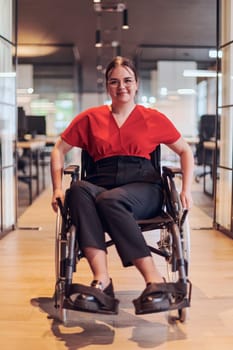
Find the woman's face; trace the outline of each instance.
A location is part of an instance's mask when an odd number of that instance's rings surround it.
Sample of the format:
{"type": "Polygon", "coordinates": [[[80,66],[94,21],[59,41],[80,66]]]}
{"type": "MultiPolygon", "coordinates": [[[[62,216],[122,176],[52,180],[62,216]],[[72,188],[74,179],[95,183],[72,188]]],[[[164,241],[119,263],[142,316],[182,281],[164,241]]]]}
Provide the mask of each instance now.
{"type": "Polygon", "coordinates": [[[130,68],[122,66],[116,66],[118,67],[112,69],[109,74],[107,84],[107,90],[111,98],[113,103],[119,103],[125,102],[123,103],[131,102],[133,101],[138,88],[138,83],[136,82],[134,73],[130,68]]]}

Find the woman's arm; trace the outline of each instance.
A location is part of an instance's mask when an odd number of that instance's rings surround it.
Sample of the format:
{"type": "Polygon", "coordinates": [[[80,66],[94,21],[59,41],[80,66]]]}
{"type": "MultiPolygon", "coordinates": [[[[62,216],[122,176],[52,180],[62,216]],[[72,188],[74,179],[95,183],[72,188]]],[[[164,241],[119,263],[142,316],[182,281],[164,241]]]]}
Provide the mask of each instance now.
{"type": "Polygon", "coordinates": [[[194,167],[194,160],[193,153],[190,147],[185,140],[181,137],[175,143],[167,145],[170,149],[172,149],[175,153],[179,155],[180,159],[181,167],[183,175],[182,178],[182,187],[180,195],[181,201],[184,209],[185,208],[190,209],[192,205],[192,200],[191,189],[193,177],[194,167]]]}
{"type": "Polygon", "coordinates": [[[61,139],[59,139],[56,143],[51,153],[51,160],[50,164],[51,170],[51,175],[53,190],[52,202],[51,203],[54,211],[56,212],[57,210],[57,205],[56,198],[61,198],[62,202],[64,198],[64,194],[62,188],[62,179],[64,163],[65,154],[73,147],[61,139]]]}

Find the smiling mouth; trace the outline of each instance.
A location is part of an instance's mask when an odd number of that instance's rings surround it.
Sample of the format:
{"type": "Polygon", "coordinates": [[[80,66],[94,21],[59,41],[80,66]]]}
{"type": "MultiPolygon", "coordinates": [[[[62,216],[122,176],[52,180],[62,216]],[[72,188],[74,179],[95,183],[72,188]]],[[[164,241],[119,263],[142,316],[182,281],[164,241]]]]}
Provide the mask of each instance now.
{"type": "Polygon", "coordinates": [[[128,93],[126,92],[121,91],[123,92],[118,92],[117,95],[128,95],[128,93]]]}

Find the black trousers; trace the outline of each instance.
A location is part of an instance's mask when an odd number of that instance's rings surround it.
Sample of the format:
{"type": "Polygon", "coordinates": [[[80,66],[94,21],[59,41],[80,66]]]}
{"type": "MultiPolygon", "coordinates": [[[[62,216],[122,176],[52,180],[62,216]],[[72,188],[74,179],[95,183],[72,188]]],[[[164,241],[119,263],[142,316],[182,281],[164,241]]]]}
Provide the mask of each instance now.
{"type": "Polygon", "coordinates": [[[94,247],[99,249],[106,250],[105,243],[105,232],[107,232],[114,242],[117,250],[122,262],[123,266],[131,266],[134,259],[150,256],[151,253],[139,228],[135,220],[149,218],[154,216],[160,211],[163,200],[163,192],[160,184],[139,182],[131,183],[110,189],[107,189],[82,180],[73,184],[70,189],[69,196],[69,204],[72,220],[77,228],[77,237],[81,249],[88,247],[94,247]]]}

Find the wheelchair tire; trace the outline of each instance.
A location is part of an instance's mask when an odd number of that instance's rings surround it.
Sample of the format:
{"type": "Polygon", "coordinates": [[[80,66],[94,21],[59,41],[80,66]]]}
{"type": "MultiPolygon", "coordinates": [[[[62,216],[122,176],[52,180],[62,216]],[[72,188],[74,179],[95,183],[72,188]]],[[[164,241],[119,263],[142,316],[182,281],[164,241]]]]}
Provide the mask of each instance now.
{"type": "Polygon", "coordinates": [[[190,245],[191,247],[190,240],[190,228],[189,219],[187,216],[183,225],[182,240],[182,244],[183,256],[187,265],[187,269],[186,273],[188,277],[188,275],[190,262],[190,252],[191,250],[190,245]]]}
{"type": "Polygon", "coordinates": [[[69,286],[72,282],[72,276],[74,271],[75,257],[75,249],[74,251],[76,230],[73,225],[67,229],[63,219],[62,218],[60,211],[58,211],[56,223],[55,252],[55,273],[56,277],[55,294],[55,307],[57,310],[57,315],[59,320],[65,325],[67,322],[67,316],[68,310],[63,307],[65,301],[67,296],[66,294],[69,286]]]}
{"type": "Polygon", "coordinates": [[[59,209],[58,211],[56,219],[55,243],[55,278],[56,280],[54,297],[55,301],[55,307],[57,314],[57,318],[58,318],[60,322],[65,323],[67,318],[66,314],[66,310],[62,308],[63,302],[64,304],[65,294],[65,280],[62,271],[65,268],[61,269],[62,261],[63,260],[64,260],[65,251],[65,247],[61,245],[61,239],[63,227],[63,224],[62,217],[59,209]]]}
{"type": "MultiPolygon", "coordinates": [[[[180,229],[180,235],[182,254],[185,262],[186,274],[187,279],[188,277],[189,268],[190,260],[190,228],[188,215],[186,215],[182,226],[180,229]]],[[[172,237],[172,235],[169,240],[170,244],[169,251],[170,249],[171,258],[168,262],[168,280],[171,282],[176,282],[178,279],[177,271],[175,267],[176,262],[174,261],[175,257],[173,258],[172,237]]],[[[177,202],[179,213],[180,221],[183,214],[183,210],[181,202],[179,196],[177,196],[177,202]]]]}
{"type": "MultiPolygon", "coordinates": [[[[185,261],[186,277],[188,278],[189,273],[190,259],[190,246],[191,248],[190,239],[190,227],[189,220],[188,216],[187,216],[184,222],[182,230],[182,236],[181,240],[183,255],[185,261]]],[[[187,318],[188,318],[189,312],[188,308],[184,308],[182,309],[178,309],[178,320],[182,323],[186,322],[187,318]]]]}
{"type": "Polygon", "coordinates": [[[190,240],[190,226],[189,222],[188,211],[187,210],[183,210],[181,202],[180,197],[178,198],[179,206],[179,213],[180,221],[182,221],[182,216],[184,215],[185,218],[183,222],[182,223],[182,227],[180,227],[180,231],[181,241],[182,247],[183,257],[185,261],[186,267],[186,275],[188,278],[190,259],[190,252],[191,250],[190,245],[191,247],[190,240]]]}
{"type": "MultiPolygon", "coordinates": [[[[185,265],[185,276],[188,281],[188,275],[190,259],[190,229],[188,217],[186,214],[182,227],[179,227],[180,235],[181,250],[185,265]]],[[[176,249],[173,243],[173,238],[171,232],[169,240],[170,244],[169,248],[171,256],[167,261],[167,269],[168,281],[174,283],[178,281],[180,276],[178,271],[177,264],[176,249]]],[[[169,312],[169,318],[173,320],[177,320],[183,323],[186,321],[188,314],[187,308],[180,308],[182,309],[173,310],[169,312]],[[174,317],[174,311],[177,314],[174,317]]],[[[177,196],[177,201],[180,219],[182,218],[183,212],[181,202],[179,196],[177,196]]]]}

